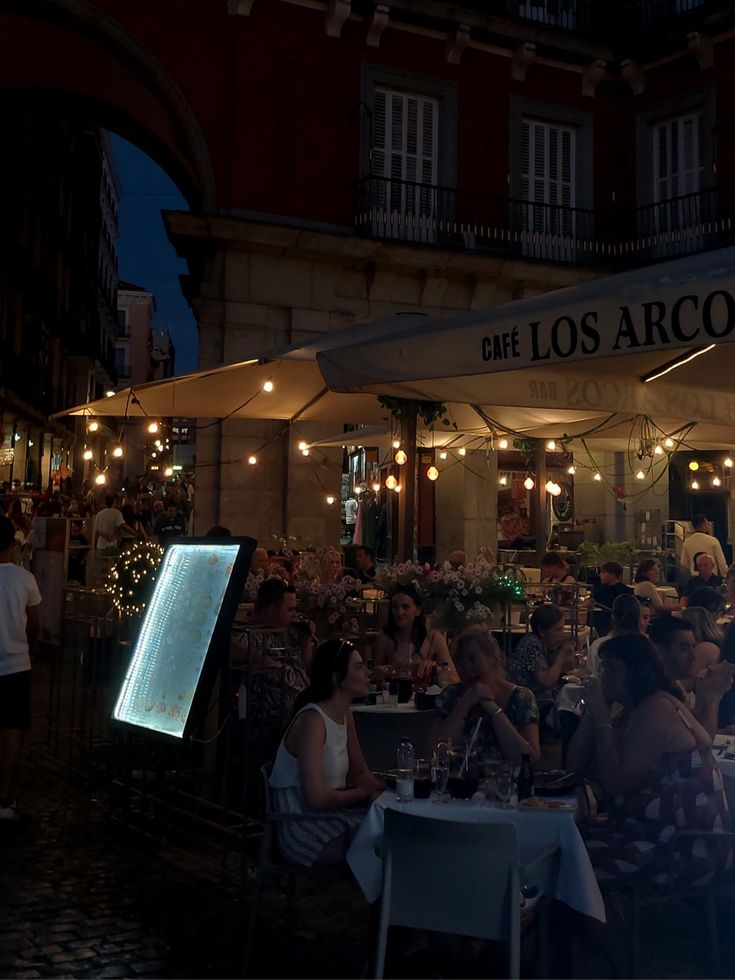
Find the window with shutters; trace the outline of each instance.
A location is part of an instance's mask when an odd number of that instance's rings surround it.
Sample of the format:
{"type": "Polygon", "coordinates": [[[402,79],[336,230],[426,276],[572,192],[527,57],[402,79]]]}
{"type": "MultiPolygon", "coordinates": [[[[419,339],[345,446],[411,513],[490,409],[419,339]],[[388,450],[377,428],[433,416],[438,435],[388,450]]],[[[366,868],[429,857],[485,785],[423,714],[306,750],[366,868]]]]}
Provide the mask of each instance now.
{"type": "Polygon", "coordinates": [[[374,212],[373,222],[383,226],[381,234],[410,241],[435,241],[438,197],[437,182],[437,159],[439,116],[438,99],[376,86],[374,94],[370,164],[370,202],[374,212]]]}
{"type": "Polygon", "coordinates": [[[704,112],[698,111],[663,120],[653,125],[653,197],[656,232],[665,232],[688,227],[700,220],[700,197],[705,169],[704,112]]]}
{"type": "Polygon", "coordinates": [[[524,117],[521,121],[520,146],[520,223],[523,231],[529,233],[524,242],[524,253],[544,257],[548,249],[550,237],[569,239],[569,248],[573,247],[573,239],[576,233],[575,214],[576,134],[574,127],[546,121],[524,117]]]}

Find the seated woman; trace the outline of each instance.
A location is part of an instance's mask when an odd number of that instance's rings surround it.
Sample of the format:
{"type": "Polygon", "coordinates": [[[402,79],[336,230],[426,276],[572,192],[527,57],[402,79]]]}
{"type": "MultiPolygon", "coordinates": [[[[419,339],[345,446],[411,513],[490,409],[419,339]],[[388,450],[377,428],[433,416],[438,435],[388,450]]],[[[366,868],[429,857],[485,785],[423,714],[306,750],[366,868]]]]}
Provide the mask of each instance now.
{"type": "Polygon", "coordinates": [[[587,667],[590,675],[599,675],[599,653],[601,645],[614,637],[629,634],[646,634],[651,617],[651,608],[647,602],[630,593],[619,596],[613,601],[610,633],[597,639],[590,645],[587,662],[587,667]]]}
{"type": "MultiPolygon", "coordinates": [[[[634,594],[640,598],[648,600],[654,614],[662,611],[665,605],[656,587],[659,572],[658,563],[654,558],[640,560],[637,566],[634,578],[634,594]]],[[[667,603],[665,607],[668,611],[679,608],[679,604],[671,604],[667,603]]]]}
{"type": "Polygon", "coordinates": [[[681,616],[690,623],[694,634],[696,643],[694,649],[694,665],[692,669],[691,687],[687,687],[687,682],[682,682],[686,689],[693,689],[698,675],[703,671],[717,663],[720,659],[720,650],[724,636],[724,632],[717,623],[714,616],[707,609],[697,606],[689,606],[681,612],[681,616]]]}
{"type": "Polygon", "coordinates": [[[545,584],[575,584],[575,579],[569,572],[569,564],[559,553],[551,551],[544,555],[540,562],[541,574],[541,582],[545,584]]]}
{"type": "Polygon", "coordinates": [[[406,674],[417,673],[420,678],[428,678],[436,665],[442,683],[456,682],[458,678],[443,634],[435,629],[428,629],[423,607],[423,600],[417,589],[411,585],[398,586],[390,598],[388,622],[377,639],[374,651],[374,664],[379,667],[390,667],[396,672],[406,674]]]}
{"type": "Polygon", "coordinates": [[[729,863],[729,848],[685,841],[678,852],[676,865],[672,866],[668,843],[673,834],[682,831],[722,832],[727,829],[727,811],[720,774],[712,756],[710,736],[682,704],[678,690],[668,676],[651,643],[643,636],[628,635],[611,639],[600,648],[601,678],[589,680],[585,693],[586,713],[569,747],[567,767],[578,772],[595,771],[608,801],[608,825],[585,830],[584,836],[598,880],[638,878],[663,885],[671,872],[684,883],[703,884],[729,863]],[[615,702],[623,708],[613,719],[609,706],[615,702]]]}
{"type": "Polygon", "coordinates": [[[323,584],[333,583],[339,581],[342,565],[341,555],[336,549],[328,548],[321,556],[319,564],[319,581],[323,584]]]}
{"type": "Polygon", "coordinates": [[[523,754],[528,754],[533,762],[540,758],[539,733],[539,713],[535,698],[531,691],[510,682],[506,677],[505,658],[491,634],[481,626],[473,626],[462,632],[454,644],[453,651],[460,682],[444,688],[437,700],[437,711],[440,719],[432,730],[431,744],[448,739],[454,743],[470,740],[479,719],[482,719],[476,742],[479,752],[497,756],[514,763],[520,763],[523,754]]]}
{"type": "Polygon", "coordinates": [[[565,622],[563,610],[554,605],[546,604],[537,608],[530,616],[531,633],[524,636],[509,658],[508,671],[511,680],[530,689],[537,695],[547,695],[558,685],[561,674],[574,667],[575,644],[573,640],[565,641],[564,632],[565,622]]]}
{"type": "Polygon", "coordinates": [[[347,642],[335,639],[320,645],[314,656],[309,687],[297,699],[292,720],[280,744],[270,776],[276,810],[281,813],[298,814],[320,814],[339,813],[341,820],[285,821],[277,824],[277,838],[281,855],[287,860],[306,866],[337,863],[344,857],[345,850],[366,812],[355,808],[369,803],[382,792],[382,785],[368,769],[362,754],[349,708],[353,700],[367,695],[369,683],[368,671],[359,653],[347,642]]]}

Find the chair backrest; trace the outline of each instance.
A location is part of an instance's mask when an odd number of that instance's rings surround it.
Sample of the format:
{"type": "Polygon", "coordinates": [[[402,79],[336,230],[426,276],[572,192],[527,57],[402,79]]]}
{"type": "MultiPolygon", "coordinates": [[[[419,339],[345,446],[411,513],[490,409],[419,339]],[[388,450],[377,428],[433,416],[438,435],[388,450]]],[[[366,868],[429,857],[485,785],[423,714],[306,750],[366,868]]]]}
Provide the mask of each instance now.
{"type": "Polygon", "coordinates": [[[383,902],[388,902],[388,921],[392,924],[491,939],[507,940],[520,909],[520,890],[516,828],[511,824],[473,824],[418,816],[386,808],[383,844],[384,857],[383,902]]]}
{"type": "Polygon", "coordinates": [[[270,865],[279,865],[285,863],[279,852],[276,832],[270,816],[274,811],[274,805],[272,789],[269,781],[273,766],[273,761],[264,764],[260,767],[264,796],[265,810],[263,818],[263,843],[262,858],[270,865]]]}

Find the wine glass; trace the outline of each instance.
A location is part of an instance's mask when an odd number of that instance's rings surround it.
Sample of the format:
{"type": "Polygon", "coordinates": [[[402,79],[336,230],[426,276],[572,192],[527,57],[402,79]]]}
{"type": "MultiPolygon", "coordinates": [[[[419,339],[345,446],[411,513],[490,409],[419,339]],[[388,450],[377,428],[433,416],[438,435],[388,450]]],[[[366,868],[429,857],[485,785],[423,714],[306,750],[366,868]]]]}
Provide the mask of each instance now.
{"type": "Polygon", "coordinates": [[[495,783],[497,797],[499,802],[495,805],[501,809],[512,809],[511,801],[514,789],[514,768],[509,762],[502,762],[497,765],[495,783]]]}
{"type": "Polygon", "coordinates": [[[447,786],[449,771],[449,743],[445,741],[440,741],[435,746],[431,762],[431,776],[434,789],[432,795],[432,802],[437,803],[447,802],[448,798],[447,786]]]}

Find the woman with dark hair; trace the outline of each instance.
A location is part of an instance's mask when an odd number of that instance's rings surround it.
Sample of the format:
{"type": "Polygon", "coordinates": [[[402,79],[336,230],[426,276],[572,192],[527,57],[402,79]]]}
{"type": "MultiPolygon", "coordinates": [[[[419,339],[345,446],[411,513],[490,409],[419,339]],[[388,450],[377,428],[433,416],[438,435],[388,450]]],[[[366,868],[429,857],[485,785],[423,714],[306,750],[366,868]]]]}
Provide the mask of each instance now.
{"type": "Polygon", "coordinates": [[[310,684],[296,699],[292,720],[281,741],[270,777],[276,809],[282,813],[299,814],[339,812],[340,820],[304,820],[278,822],[277,829],[280,853],[287,860],[307,866],[336,863],[344,857],[346,847],[359,826],[365,811],[352,809],[362,804],[367,806],[382,790],[382,785],[369,771],[360,748],[350,708],[353,699],[367,696],[369,683],[368,671],[358,651],[345,641],[334,639],[319,646],[313,659],[310,684]],[[351,832],[346,834],[345,823],[349,825],[351,832]]]}
{"type": "Polygon", "coordinates": [[[569,768],[582,773],[594,767],[608,802],[608,821],[605,827],[586,830],[585,839],[598,880],[638,878],[656,884],[666,884],[670,873],[691,884],[706,884],[718,869],[725,869],[729,861],[729,848],[690,839],[681,844],[675,865],[668,846],[672,836],[681,831],[720,832],[727,830],[727,811],[721,777],[712,755],[710,736],[681,702],[681,697],[649,640],[642,636],[628,635],[611,639],[600,649],[601,677],[589,681],[585,689],[586,713],[570,744],[567,762],[569,768]],[[615,703],[623,709],[613,716],[609,707],[615,703]]]}
{"type": "Polygon", "coordinates": [[[443,682],[455,682],[458,678],[443,634],[437,630],[428,628],[423,606],[423,598],[413,584],[398,586],[390,597],[388,623],[377,639],[374,655],[375,666],[387,666],[400,673],[409,674],[415,672],[422,678],[430,675],[435,664],[441,672],[443,682]]]}
{"type": "Polygon", "coordinates": [[[610,633],[597,639],[590,645],[587,662],[587,667],[590,675],[599,675],[599,654],[601,646],[613,637],[629,634],[646,634],[651,617],[650,605],[631,593],[620,595],[614,600],[612,608],[610,633]]]}
{"type": "Polygon", "coordinates": [[[545,604],[537,608],[530,617],[531,633],[525,635],[510,656],[508,666],[509,677],[516,683],[527,687],[537,695],[547,695],[556,687],[563,672],[574,667],[575,642],[564,638],[565,621],[563,611],[555,605],[545,604]]]}
{"type": "Polygon", "coordinates": [[[717,623],[714,615],[705,608],[690,605],[680,613],[681,617],[690,623],[696,641],[694,649],[694,665],[692,669],[691,688],[693,689],[699,674],[715,664],[720,660],[720,650],[724,637],[724,633],[722,629],[717,623]]]}
{"type": "MultiPolygon", "coordinates": [[[[648,600],[654,613],[659,612],[664,609],[664,603],[656,587],[659,570],[658,562],[652,558],[639,560],[634,577],[634,594],[639,598],[648,600]]],[[[666,605],[667,609],[679,608],[678,605],[666,605]]]]}

